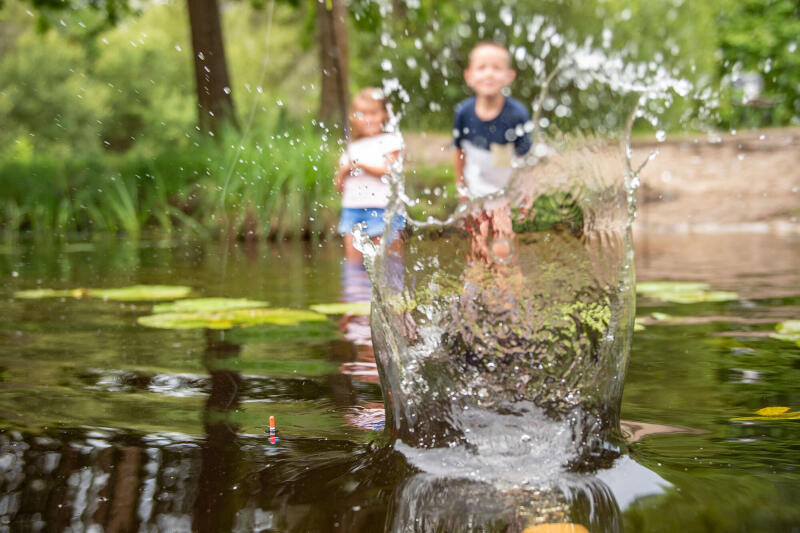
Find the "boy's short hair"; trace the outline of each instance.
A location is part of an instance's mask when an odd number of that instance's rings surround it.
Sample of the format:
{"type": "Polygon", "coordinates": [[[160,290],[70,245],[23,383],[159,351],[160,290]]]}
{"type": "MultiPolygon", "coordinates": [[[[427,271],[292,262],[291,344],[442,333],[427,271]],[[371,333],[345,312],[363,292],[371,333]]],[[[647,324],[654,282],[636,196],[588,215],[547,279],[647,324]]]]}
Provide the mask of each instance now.
{"type": "Polygon", "coordinates": [[[473,46],[468,55],[468,64],[471,64],[473,56],[476,50],[486,47],[491,47],[503,51],[507,58],[509,67],[511,66],[511,61],[512,59],[511,54],[508,49],[504,46],[494,41],[489,40],[485,40],[477,43],[473,46]]]}

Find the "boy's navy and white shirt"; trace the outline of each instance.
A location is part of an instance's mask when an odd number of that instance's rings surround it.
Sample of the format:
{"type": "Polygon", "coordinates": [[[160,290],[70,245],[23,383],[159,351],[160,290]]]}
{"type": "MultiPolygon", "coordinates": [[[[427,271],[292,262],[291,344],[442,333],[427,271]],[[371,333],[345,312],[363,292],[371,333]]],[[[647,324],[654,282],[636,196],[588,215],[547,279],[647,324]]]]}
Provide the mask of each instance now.
{"type": "Polygon", "coordinates": [[[453,131],[455,146],[464,152],[464,178],[471,195],[478,197],[494,193],[504,188],[508,183],[512,174],[512,157],[525,155],[531,147],[531,135],[525,126],[531,119],[526,107],[520,102],[510,97],[505,97],[505,103],[500,113],[492,120],[482,121],[475,112],[476,97],[471,97],[459,103],[455,110],[453,131]]]}

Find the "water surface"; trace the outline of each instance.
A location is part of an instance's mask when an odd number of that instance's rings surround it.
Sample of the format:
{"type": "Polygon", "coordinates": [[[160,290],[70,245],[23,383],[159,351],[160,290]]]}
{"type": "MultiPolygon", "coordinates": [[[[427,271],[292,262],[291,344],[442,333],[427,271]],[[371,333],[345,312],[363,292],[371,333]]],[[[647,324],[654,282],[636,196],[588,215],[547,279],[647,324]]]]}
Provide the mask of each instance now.
{"type": "Polygon", "coordinates": [[[278,307],[302,308],[343,299],[343,279],[352,285],[352,272],[344,276],[338,246],[283,245],[265,246],[101,242],[46,246],[22,245],[0,249],[0,525],[16,530],[84,530],[96,525],[110,531],[252,531],[355,531],[469,529],[465,516],[487,531],[520,531],[528,525],[568,517],[594,531],[800,531],[800,423],[796,420],[731,421],[772,405],[800,410],[800,346],[768,337],[776,322],[800,317],[800,238],[763,235],[647,235],[637,235],[637,278],[708,281],[715,289],[737,291],[739,298],[725,303],[671,304],[639,298],[637,314],[648,318],[646,330],[635,333],[621,416],[631,422],[631,452],[618,467],[559,490],[506,490],[468,480],[447,480],[415,472],[399,454],[382,446],[379,387],[363,344],[364,324],[353,320],[340,335],[334,318],[331,336],[289,335],[282,337],[147,329],[135,323],[153,304],[62,299],[27,301],[12,298],[15,290],[34,288],[110,287],[144,283],[191,285],[199,295],[258,298],[278,307]],[[278,441],[271,445],[264,432],[270,414],[276,418],[278,441]],[[680,320],[658,322],[652,314],[665,313],[680,320]],[[493,516],[510,516],[509,520],[491,522],[493,516]]]}

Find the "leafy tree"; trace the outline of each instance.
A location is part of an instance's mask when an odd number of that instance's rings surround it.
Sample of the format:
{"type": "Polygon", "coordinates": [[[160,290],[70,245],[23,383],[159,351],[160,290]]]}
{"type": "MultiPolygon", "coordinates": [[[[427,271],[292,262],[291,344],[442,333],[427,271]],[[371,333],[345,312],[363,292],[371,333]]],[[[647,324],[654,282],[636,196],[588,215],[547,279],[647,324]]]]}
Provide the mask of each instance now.
{"type": "Polygon", "coordinates": [[[743,102],[757,105],[734,107],[732,100],[727,100],[722,119],[730,127],[773,125],[800,124],[800,11],[800,4],[795,0],[744,0],[726,2],[717,16],[720,38],[720,48],[722,59],[718,66],[720,76],[729,78],[744,73],[758,73],[763,79],[763,91],[756,102],[743,102]]]}
{"type": "MultiPolygon", "coordinates": [[[[219,8],[216,0],[187,0],[192,45],[193,49],[196,93],[198,106],[198,123],[201,131],[215,132],[226,122],[235,123],[235,118],[232,94],[223,42],[219,8]]],[[[26,0],[40,15],[40,23],[44,29],[53,14],[87,8],[104,14],[103,23],[94,26],[95,32],[107,25],[113,25],[120,21],[123,16],[135,13],[134,3],[127,0],[89,0],[85,2],[74,0],[26,0]]]]}

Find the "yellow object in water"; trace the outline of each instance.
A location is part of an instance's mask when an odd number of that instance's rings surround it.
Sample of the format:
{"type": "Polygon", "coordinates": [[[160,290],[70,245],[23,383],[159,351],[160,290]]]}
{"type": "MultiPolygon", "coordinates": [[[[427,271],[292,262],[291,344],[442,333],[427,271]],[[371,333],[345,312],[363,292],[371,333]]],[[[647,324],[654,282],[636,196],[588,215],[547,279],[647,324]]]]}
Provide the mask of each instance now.
{"type": "Polygon", "coordinates": [[[589,533],[588,529],[582,525],[570,523],[546,523],[527,527],[523,531],[523,533],[589,533]]]}
{"type": "Polygon", "coordinates": [[[771,420],[800,420],[800,411],[791,411],[790,407],[780,406],[776,406],[772,407],[766,407],[756,411],[757,416],[741,417],[731,418],[732,421],[748,421],[771,420]]]}

